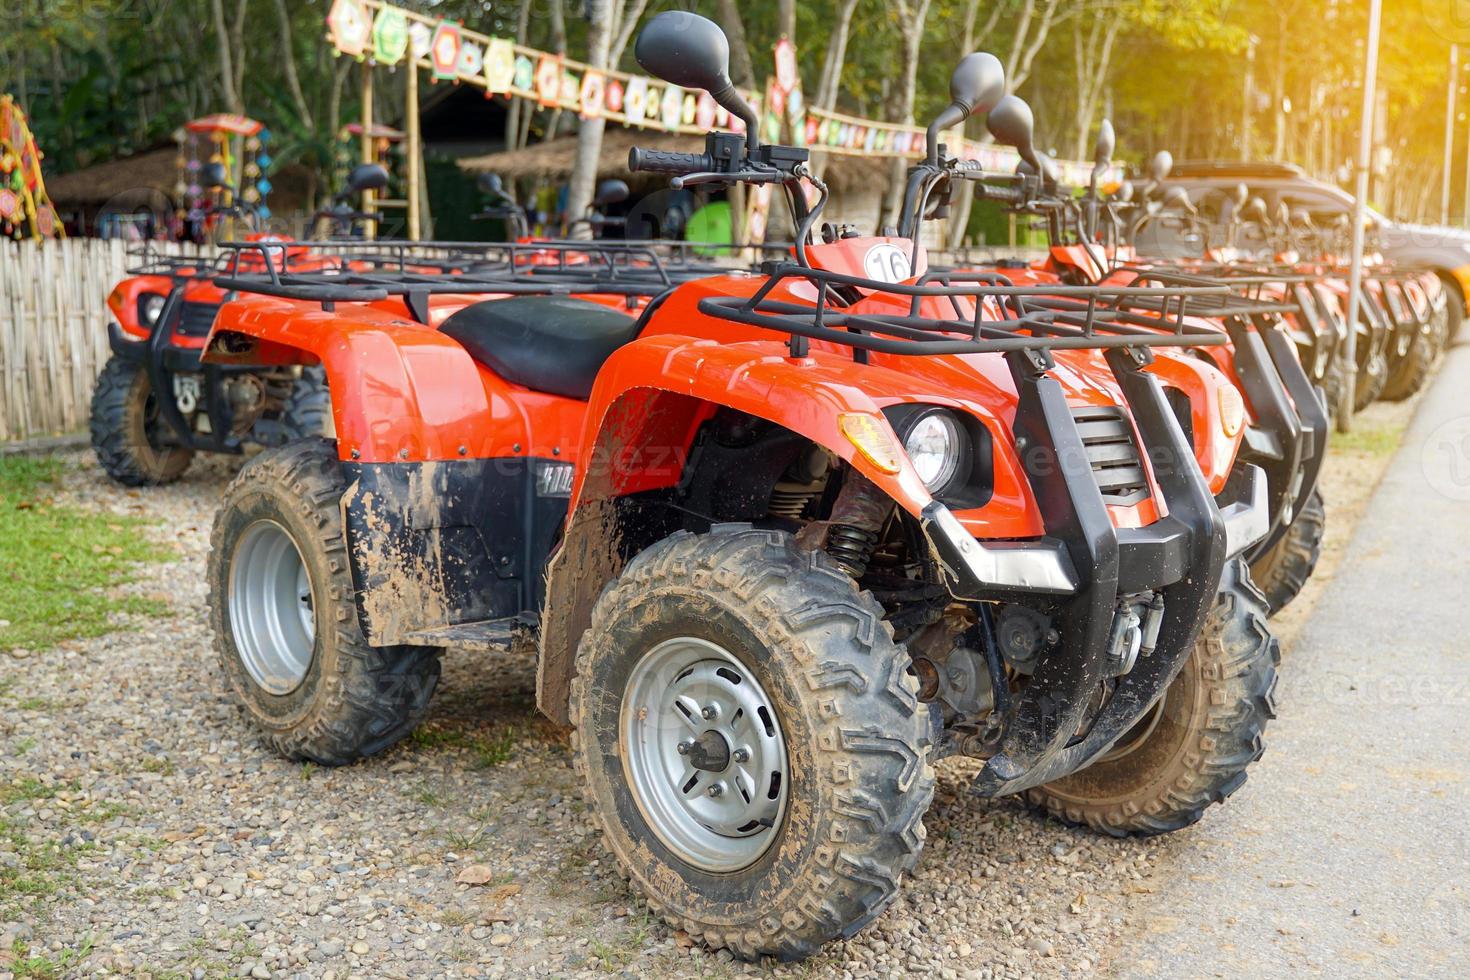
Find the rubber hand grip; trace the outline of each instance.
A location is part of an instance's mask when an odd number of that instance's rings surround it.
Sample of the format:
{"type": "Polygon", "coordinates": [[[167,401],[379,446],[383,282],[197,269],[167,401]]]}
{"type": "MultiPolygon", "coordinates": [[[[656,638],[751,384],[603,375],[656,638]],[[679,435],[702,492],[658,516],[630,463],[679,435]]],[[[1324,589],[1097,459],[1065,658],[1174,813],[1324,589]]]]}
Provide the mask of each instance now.
{"type": "Polygon", "coordinates": [[[710,171],[716,169],[713,161],[708,154],[702,154],[656,150],[634,147],[629,150],[628,170],[635,172],[662,173],[677,175],[710,171]]]}

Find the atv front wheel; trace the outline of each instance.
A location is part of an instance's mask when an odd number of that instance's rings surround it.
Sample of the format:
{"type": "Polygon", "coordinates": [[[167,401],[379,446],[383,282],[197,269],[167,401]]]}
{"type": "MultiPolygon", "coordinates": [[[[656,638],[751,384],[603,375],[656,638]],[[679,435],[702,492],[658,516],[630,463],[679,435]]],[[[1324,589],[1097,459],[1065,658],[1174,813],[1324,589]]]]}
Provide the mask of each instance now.
{"type": "Polygon", "coordinates": [[[92,447],[102,468],[113,479],[126,486],[161,485],[178,479],[190,464],[194,453],[189,449],[168,445],[164,437],[166,423],[161,419],[158,402],[147,373],[140,363],[114,356],[105,365],[97,380],[92,400],[89,426],[92,447]]]}
{"type": "Polygon", "coordinates": [[[346,488],[333,443],[317,438],[262,452],[243,468],[226,491],[214,523],[208,567],[211,624],[223,669],[243,708],[275,750],[288,757],[339,766],[382,751],[408,734],[423,717],[440,674],[439,649],[421,646],[370,647],[360,632],[339,501],[346,488]]]}
{"type": "Polygon", "coordinates": [[[1360,412],[1364,410],[1382,395],[1388,374],[1388,362],[1385,354],[1376,354],[1369,357],[1366,369],[1358,371],[1354,396],[1354,412],[1360,412]]]}
{"type": "Polygon", "coordinates": [[[1325,506],[1319,489],[1314,489],[1282,537],[1263,553],[1254,557],[1250,564],[1251,579],[1266,599],[1269,615],[1274,615],[1298,596],[1313,573],[1320,557],[1325,530],[1325,506]]]}
{"type": "Polygon", "coordinates": [[[928,707],[917,700],[917,684],[878,604],[822,553],[799,550],[789,533],[724,526],[703,535],[680,532],[640,553],[600,598],[578,650],[570,707],[578,769],[611,851],[657,912],[678,929],[743,957],[804,958],[830,939],[851,935],[876,918],[894,898],[901,876],[914,866],[924,839],[922,819],[933,794],[928,707]]]}
{"type": "Polygon", "coordinates": [[[1190,656],[1158,704],[1099,761],[1062,779],[1025,791],[1028,803],[1067,823],[1087,826],[1112,836],[1153,835],[1177,830],[1195,823],[1211,804],[1222,802],[1245,782],[1247,767],[1263,754],[1262,732],[1274,713],[1274,691],[1279,648],[1266,623],[1266,602],[1251,582],[1243,559],[1235,558],[1226,564],[1219,595],[1190,656]]]}
{"type": "Polygon", "coordinates": [[[1390,401],[1402,401],[1417,393],[1428,381],[1448,339],[1448,306],[1443,306],[1431,313],[1431,320],[1426,330],[1415,337],[1406,356],[1393,369],[1386,380],[1381,397],[1390,401]]]}
{"type": "Polygon", "coordinates": [[[331,402],[324,369],[320,366],[304,367],[299,377],[290,382],[290,389],[280,410],[256,422],[251,432],[252,440],[264,446],[281,446],[300,439],[334,438],[334,429],[331,402]]]}

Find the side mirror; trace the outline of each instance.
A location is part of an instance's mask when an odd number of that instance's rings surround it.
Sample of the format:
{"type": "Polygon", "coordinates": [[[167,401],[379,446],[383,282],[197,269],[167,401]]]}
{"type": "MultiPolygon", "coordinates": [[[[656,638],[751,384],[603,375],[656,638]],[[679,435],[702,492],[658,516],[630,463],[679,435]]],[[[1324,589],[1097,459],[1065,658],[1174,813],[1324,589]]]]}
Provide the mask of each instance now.
{"type": "Polygon", "coordinates": [[[498,173],[490,172],[484,172],[478,176],[476,182],[478,190],[487,195],[498,196],[504,193],[504,181],[498,173]]]}
{"type": "Polygon", "coordinates": [[[345,193],[351,194],[358,193],[368,190],[378,190],[386,186],[388,182],[388,174],[385,168],[378,164],[370,163],[356,165],[349,173],[346,182],[345,193]]]}
{"type": "Polygon", "coordinates": [[[1134,196],[1135,190],[1133,183],[1129,180],[1124,180],[1119,185],[1114,195],[1114,199],[1120,202],[1125,203],[1131,202],[1134,196]]]}
{"type": "Polygon", "coordinates": [[[1095,170],[1099,173],[1110,165],[1115,148],[1115,132],[1110,120],[1104,119],[1100,124],[1098,136],[1094,148],[1094,160],[1095,170]]]}
{"type": "Polygon", "coordinates": [[[932,164],[938,164],[938,136],[941,131],[961,124],[976,112],[990,112],[1005,94],[1004,68],[996,57],[986,52],[973,52],[962,59],[953,71],[950,81],[951,101],[930,124],[927,131],[928,160],[932,164]]]}
{"type": "Polygon", "coordinates": [[[715,101],[746,124],[747,150],[758,148],[759,121],[755,111],[739,94],[729,76],[729,42],[721,28],[708,18],[684,10],[668,10],[655,15],[638,34],[634,53],[637,63],[651,74],[674,85],[707,91],[715,101]]]}
{"type": "Polygon", "coordinates": [[[623,180],[614,178],[602,181],[598,186],[594,197],[591,202],[592,207],[598,208],[626,200],[630,193],[628,185],[623,180]]]}
{"type": "Polygon", "coordinates": [[[213,189],[231,189],[230,177],[227,167],[222,163],[215,160],[206,164],[201,170],[201,181],[204,186],[213,189]]]}
{"type": "Polygon", "coordinates": [[[1233,190],[1233,194],[1232,199],[1237,210],[1245,206],[1249,197],[1249,188],[1243,183],[1238,183],[1233,190]]]}
{"type": "Polygon", "coordinates": [[[1193,211],[1193,205],[1188,192],[1185,188],[1177,185],[1166,190],[1162,201],[1166,207],[1178,207],[1187,211],[1193,211]]]}
{"type": "Polygon", "coordinates": [[[1172,169],[1172,155],[1166,150],[1157,153],[1151,160],[1149,164],[1148,173],[1151,180],[1156,183],[1162,182],[1168,176],[1172,169]]]}
{"type": "Polygon", "coordinates": [[[1268,211],[1265,203],[1263,199],[1259,197],[1251,197],[1246,205],[1245,210],[1247,217],[1258,222],[1263,223],[1267,220],[1268,211]]]}
{"type": "Polygon", "coordinates": [[[1006,95],[990,111],[987,118],[987,128],[998,143],[1016,148],[1025,163],[1029,164],[1036,173],[1042,173],[1042,166],[1033,145],[1034,117],[1031,109],[1025,101],[1014,95],[1006,95]]]}
{"type": "Polygon", "coordinates": [[[1310,212],[1304,208],[1297,208],[1290,212],[1290,221],[1295,224],[1304,228],[1309,228],[1313,226],[1313,221],[1310,212]]]}

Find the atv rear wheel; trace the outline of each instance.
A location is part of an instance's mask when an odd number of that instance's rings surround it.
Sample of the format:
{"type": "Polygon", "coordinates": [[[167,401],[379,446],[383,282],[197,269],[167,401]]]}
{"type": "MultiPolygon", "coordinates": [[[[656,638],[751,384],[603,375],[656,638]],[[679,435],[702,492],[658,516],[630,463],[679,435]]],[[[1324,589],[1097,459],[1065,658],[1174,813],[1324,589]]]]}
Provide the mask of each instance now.
{"type": "Polygon", "coordinates": [[[1387,379],[1388,371],[1387,357],[1381,353],[1369,357],[1366,370],[1360,370],[1356,377],[1356,386],[1354,394],[1354,412],[1360,412],[1364,410],[1381,396],[1387,379]]]}
{"type": "Polygon", "coordinates": [[[570,706],[577,766],[610,850],[656,911],[678,929],[744,957],[804,958],[832,938],[851,935],[876,918],[894,898],[901,876],[914,866],[924,839],[922,819],[933,794],[928,707],[917,700],[917,683],[876,602],[822,553],[799,550],[789,534],[731,525],[698,536],[682,531],[643,551],[603,593],[579,646],[570,706]]]}
{"type": "Polygon", "coordinates": [[[161,419],[157,400],[148,375],[140,363],[114,356],[105,365],[97,380],[92,400],[89,426],[92,446],[102,468],[113,479],[126,486],[160,485],[178,480],[193,458],[192,450],[167,444],[163,437],[166,424],[161,419]]]}
{"type": "Polygon", "coordinates": [[[1228,562],[1217,600],[1188,660],[1159,703],[1101,759],[1081,771],[1025,792],[1028,803],[1067,823],[1087,826],[1113,836],[1161,834],[1194,824],[1211,804],[1222,802],[1245,782],[1247,767],[1263,754],[1262,731],[1274,714],[1274,691],[1279,648],[1267,625],[1264,599],[1252,584],[1243,559],[1228,562]]]}
{"type": "Polygon", "coordinates": [[[1250,564],[1250,573],[1253,582],[1265,597],[1269,615],[1274,615],[1298,596],[1311,576],[1320,557],[1325,529],[1325,506],[1319,489],[1314,489],[1283,536],[1266,551],[1254,557],[1250,564]]]}
{"type": "Polygon", "coordinates": [[[345,484],[333,443],[316,438],[265,451],[247,463],[227,489],[214,523],[208,567],[211,624],[223,669],[244,710],[274,749],[287,757],[340,766],[380,752],[406,736],[423,717],[440,674],[439,649],[421,646],[369,646],[360,631],[340,507],[345,484]]]}

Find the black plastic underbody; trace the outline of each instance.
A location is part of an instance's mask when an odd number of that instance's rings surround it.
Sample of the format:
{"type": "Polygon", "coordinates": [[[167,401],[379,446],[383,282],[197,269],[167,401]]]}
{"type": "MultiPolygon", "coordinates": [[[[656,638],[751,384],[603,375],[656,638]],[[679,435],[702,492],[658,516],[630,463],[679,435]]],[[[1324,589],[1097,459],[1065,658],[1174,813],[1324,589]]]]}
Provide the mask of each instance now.
{"type": "Polygon", "coordinates": [[[349,490],[344,496],[345,523],[361,621],[369,641],[375,645],[410,643],[442,646],[446,637],[487,637],[502,631],[493,624],[510,619],[533,624],[544,599],[544,565],[566,517],[568,498],[537,494],[538,468],[568,465],[561,461],[509,456],[505,458],[399,463],[343,463],[349,490]]]}

